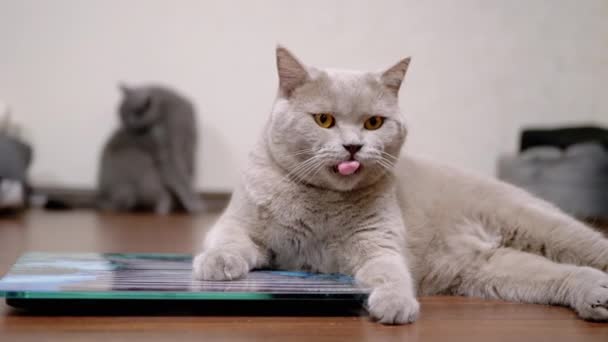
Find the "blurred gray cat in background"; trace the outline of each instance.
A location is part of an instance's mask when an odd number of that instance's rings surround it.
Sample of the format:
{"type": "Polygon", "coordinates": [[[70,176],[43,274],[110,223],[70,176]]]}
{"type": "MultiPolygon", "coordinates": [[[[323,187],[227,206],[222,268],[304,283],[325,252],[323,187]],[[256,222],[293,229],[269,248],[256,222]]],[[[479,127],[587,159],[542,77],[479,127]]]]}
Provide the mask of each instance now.
{"type": "Polygon", "coordinates": [[[98,183],[99,197],[99,205],[101,209],[114,211],[153,210],[158,214],[167,214],[179,205],[189,212],[195,212],[202,209],[202,205],[192,186],[195,164],[195,152],[197,141],[195,109],[191,102],[174,91],[164,87],[154,86],[128,87],[120,84],[123,97],[119,110],[121,125],[105,145],[102,153],[98,183]]]}

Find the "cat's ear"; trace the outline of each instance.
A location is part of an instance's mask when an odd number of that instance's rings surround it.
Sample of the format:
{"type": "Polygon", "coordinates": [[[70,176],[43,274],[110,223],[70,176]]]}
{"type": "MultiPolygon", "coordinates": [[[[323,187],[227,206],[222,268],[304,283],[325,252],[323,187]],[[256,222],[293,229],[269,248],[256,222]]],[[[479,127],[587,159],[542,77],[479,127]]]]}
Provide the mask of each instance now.
{"type": "Polygon", "coordinates": [[[118,87],[121,92],[125,97],[132,93],[132,89],[126,84],[123,82],[119,82],[118,87]]]}
{"type": "Polygon", "coordinates": [[[398,94],[401,85],[406,73],[411,60],[412,58],[408,57],[399,61],[399,62],[388,69],[381,74],[381,82],[388,88],[396,95],[398,94]]]}
{"type": "Polygon", "coordinates": [[[295,89],[304,84],[309,78],[308,72],[305,66],[287,49],[279,45],[276,49],[276,55],[279,83],[280,94],[285,97],[289,97],[295,89]]]}

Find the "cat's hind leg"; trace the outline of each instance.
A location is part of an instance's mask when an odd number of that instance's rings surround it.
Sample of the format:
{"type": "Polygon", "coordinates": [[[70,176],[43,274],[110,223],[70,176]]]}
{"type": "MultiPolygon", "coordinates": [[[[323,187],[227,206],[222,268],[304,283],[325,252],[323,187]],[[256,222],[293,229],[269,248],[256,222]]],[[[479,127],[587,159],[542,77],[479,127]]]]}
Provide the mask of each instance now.
{"type": "Polygon", "coordinates": [[[530,197],[525,199],[518,203],[510,203],[500,208],[496,208],[494,213],[487,215],[494,221],[486,224],[500,227],[502,238],[502,246],[536,254],[558,262],[593,267],[608,273],[608,239],[598,232],[541,200],[530,197]]]}
{"type": "Polygon", "coordinates": [[[584,319],[604,321],[608,320],[608,275],[594,268],[563,264],[557,263],[540,256],[508,248],[489,249],[479,253],[468,267],[463,269],[458,277],[459,283],[453,290],[455,294],[528,303],[565,305],[572,308],[584,319]]]}

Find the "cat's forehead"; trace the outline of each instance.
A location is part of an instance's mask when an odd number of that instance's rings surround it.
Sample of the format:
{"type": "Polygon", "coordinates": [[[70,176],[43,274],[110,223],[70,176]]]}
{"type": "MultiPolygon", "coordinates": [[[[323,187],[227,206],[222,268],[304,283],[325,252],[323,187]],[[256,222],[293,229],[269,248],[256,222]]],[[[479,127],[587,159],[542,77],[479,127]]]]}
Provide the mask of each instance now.
{"type": "Polygon", "coordinates": [[[341,69],[322,69],[326,77],[320,79],[328,80],[335,85],[347,88],[361,88],[368,87],[379,88],[381,87],[379,75],[375,73],[362,71],[341,69]]]}
{"type": "Polygon", "coordinates": [[[312,74],[312,82],[304,86],[296,92],[296,97],[300,105],[310,105],[322,109],[329,110],[340,113],[366,113],[379,110],[378,107],[389,106],[394,104],[390,96],[384,96],[388,94],[387,89],[380,83],[380,76],[376,73],[350,70],[332,69],[324,69],[312,74]]]}

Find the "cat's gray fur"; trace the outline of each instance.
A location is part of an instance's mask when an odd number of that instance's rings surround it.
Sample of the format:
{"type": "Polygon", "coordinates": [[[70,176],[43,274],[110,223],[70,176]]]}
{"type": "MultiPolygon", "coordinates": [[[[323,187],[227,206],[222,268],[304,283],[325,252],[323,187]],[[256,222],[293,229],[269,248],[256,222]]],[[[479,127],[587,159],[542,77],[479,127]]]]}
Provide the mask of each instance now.
{"type": "Polygon", "coordinates": [[[407,154],[398,157],[407,132],[405,122],[398,105],[398,91],[410,60],[405,59],[383,72],[347,72],[306,67],[281,46],[277,50],[280,90],[264,132],[251,154],[242,181],[235,190],[229,206],[206,237],[202,253],[194,259],[194,275],[200,279],[229,280],[241,277],[255,267],[270,267],[351,274],[361,284],[372,289],[367,306],[372,317],[383,323],[404,323],[414,321],[420,313],[416,295],[450,294],[569,306],[585,319],[608,320],[608,239],[550,205],[515,187],[407,154]],[[355,155],[364,167],[351,176],[341,176],[334,171],[335,164],[350,158],[343,146],[348,144],[362,144],[363,148],[355,155]],[[317,127],[310,113],[334,113],[336,126],[329,129],[317,127]],[[371,115],[385,115],[386,123],[377,131],[364,131],[362,122],[371,115]]]}
{"type": "Polygon", "coordinates": [[[103,150],[102,154],[99,177],[99,190],[100,206],[105,209],[123,211],[137,209],[151,209],[160,214],[167,214],[178,205],[193,213],[201,209],[201,203],[192,187],[195,163],[195,152],[197,140],[195,110],[191,102],[171,89],[159,86],[128,87],[121,84],[123,96],[119,109],[121,125],[111,137],[103,150]]]}

